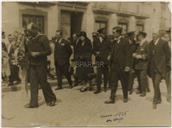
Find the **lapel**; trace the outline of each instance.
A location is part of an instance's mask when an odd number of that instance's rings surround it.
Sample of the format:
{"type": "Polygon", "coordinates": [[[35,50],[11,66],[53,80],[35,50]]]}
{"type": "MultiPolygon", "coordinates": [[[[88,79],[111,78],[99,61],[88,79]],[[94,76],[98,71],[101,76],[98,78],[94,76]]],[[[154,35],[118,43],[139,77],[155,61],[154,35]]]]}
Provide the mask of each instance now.
{"type": "Polygon", "coordinates": [[[155,44],[156,47],[160,45],[161,39],[159,39],[157,43],[158,44],[155,44]]]}
{"type": "Polygon", "coordinates": [[[155,46],[155,52],[157,50],[161,47],[161,43],[162,39],[159,39],[159,40],[155,46]]]}
{"type": "Polygon", "coordinates": [[[152,50],[153,54],[159,54],[159,53],[161,50],[160,51],[161,47],[161,43],[162,39],[159,39],[156,45],[155,45],[153,41],[152,43],[152,50]]]}

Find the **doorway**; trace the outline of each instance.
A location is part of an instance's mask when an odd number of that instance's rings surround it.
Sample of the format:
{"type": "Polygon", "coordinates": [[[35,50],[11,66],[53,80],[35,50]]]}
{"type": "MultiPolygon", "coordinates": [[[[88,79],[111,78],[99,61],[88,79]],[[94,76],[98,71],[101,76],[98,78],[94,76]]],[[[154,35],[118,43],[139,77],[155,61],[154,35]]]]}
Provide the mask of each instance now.
{"type": "Polygon", "coordinates": [[[65,38],[68,38],[73,37],[71,36],[75,33],[77,33],[81,31],[82,20],[83,14],[82,12],[62,11],[61,14],[61,22],[63,33],[65,38]]]}

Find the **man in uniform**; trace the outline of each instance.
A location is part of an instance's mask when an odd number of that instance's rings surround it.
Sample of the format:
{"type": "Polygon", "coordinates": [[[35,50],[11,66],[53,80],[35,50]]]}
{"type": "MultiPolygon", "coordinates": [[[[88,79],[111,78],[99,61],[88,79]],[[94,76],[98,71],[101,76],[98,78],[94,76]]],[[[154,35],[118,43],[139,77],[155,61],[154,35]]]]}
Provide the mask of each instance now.
{"type": "Polygon", "coordinates": [[[44,35],[43,35],[38,32],[38,27],[34,24],[32,23],[28,25],[28,30],[31,36],[31,38],[28,44],[28,50],[30,65],[29,63],[30,71],[30,82],[31,98],[30,103],[25,105],[26,108],[33,108],[38,107],[38,93],[39,85],[41,86],[45,100],[48,106],[54,106],[56,101],[56,97],[47,81],[47,56],[51,54],[51,50],[49,44],[48,38],[44,35]]]}
{"type": "Polygon", "coordinates": [[[129,50],[129,44],[127,39],[123,37],[122,36],[122,28],[118,26],[113,28],[113,34],[115,39],[114,39],[112,52],[110,60],[111,69],[110,74],[110,79],[111,93],[110,100],[105,102],[106,104],[110,104],[115,103],[115,97],[118,85],[118,80],[122,81],[121,82],[123,93],[123,97],[124,97],[123,101],[124,103],[128,102],[128,90],[127,83],[126,72],[129,72],[130,69],[129,68],[128,60],[129,50]]]}
{"type": "Polygon", "coordinates": [[[56,90],[62,89],[62,81],[63,75],[66,77],[69,83],[70,88],[72,88],[72,84],[71,75],[69,71],[70,65],[70,57],[72,53],[72,50],[70,46],[70,43],[66,40],[62,38],[62,32],[61,30],[57,30],[56,33],[55,49],[54,52],[55,65],[57,78],[58,84],[58,88],[57,86],[56,90]]]}
{"type": "Polygon", "coordinates": [[[157,108],[157,104],[159,104],[161,103],[161,99],[160,84],[161,80],[166,77],[167,72],[167,68],[169,64],[170,60],[170,50],[168,44],[168,42],[160,38],[161,37],[157,34],[154,34],[154,40],[150,43],[149,48],[149,52],[150,60],[149,58],[150,63],[149,65],[150,75],[153,81],[154,93],[153,104],[153,108],[155,109],[157,108]]]}
{"type": "Polygon", "coordinates": [[[102,75],[103,75],[104,83],[104,91],[108,90],[107,89],[108,78],[109,72],[109,62],[108,57],[110,56],[111,48],[110,42],[107,38],[105,33],[105,29],[103,28],[98,30],[98,35],[97,39],[94,40],[93,45],[93,52],[96,58],[97,72],[97,88],[95,92],[94,93],[96,94],[101,92],[102,75]]]}

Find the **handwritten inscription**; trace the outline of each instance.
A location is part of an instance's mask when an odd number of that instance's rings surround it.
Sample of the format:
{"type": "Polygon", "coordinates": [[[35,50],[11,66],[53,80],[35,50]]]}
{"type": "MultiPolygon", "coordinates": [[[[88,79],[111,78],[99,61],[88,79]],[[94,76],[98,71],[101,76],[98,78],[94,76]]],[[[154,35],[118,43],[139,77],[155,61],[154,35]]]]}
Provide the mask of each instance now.
{"type": "Polygon", "coordinates": [[[128,111],[124,111],[126,112],[119,112],[115,114],[103,115],[99,116],[102,118],[106,118],[105,119],[107,123],[114,122],[118,122],[118,123],[123,120],[126,116],[128,111]]]}

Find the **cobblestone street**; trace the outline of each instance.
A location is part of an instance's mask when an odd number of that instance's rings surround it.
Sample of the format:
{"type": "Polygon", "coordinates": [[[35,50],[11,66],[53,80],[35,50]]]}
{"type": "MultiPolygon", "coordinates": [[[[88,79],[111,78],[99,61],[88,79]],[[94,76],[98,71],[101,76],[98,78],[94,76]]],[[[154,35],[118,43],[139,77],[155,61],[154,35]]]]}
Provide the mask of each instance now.
{"type": "MultiPolygon", "coordinates": [[[[21,90],[16,91],[12,92],[10,91],[2,92],[2,126],[23,126],[21,127],[28,126],[142,126],[170,126],[170,104],[166,100],[166,86],[163,81],[161,85],[162,98],[162,102],[155,111],[152,107],[152,103],[153,91],[152,84],[150,84],[151,92],[147,93],[147,97],[141,97],[134,92],[132,95],[129,95],[129,103],[123,103],[122,98],[122,91],[120,87],[117,92],[117,99],[115,104],[109,105],[104,104],[104,101],[108,100],[110,93],[110,89],[106,93],[102,92],[96,95],[91,92],[86,92],[82,93],[77,89],[81,88],[79,86],[72,89],[64,88],[63,90],[55,91],[55,93],[58,99],[57,105],[53,107],[49,107],[45,104],[43,96],[40,90],[39,96],[39,100],[40,104],[39,108],[33,109],[28,109],[24,108],[24,105],[29,102],[29,96],[26,95],[23,85],[21,85],[21,90]]],[[[136,82],[134,87],[137,87],[136,82]]],[[[53,89],[56,87],[52,85],[53,89]]]]}

